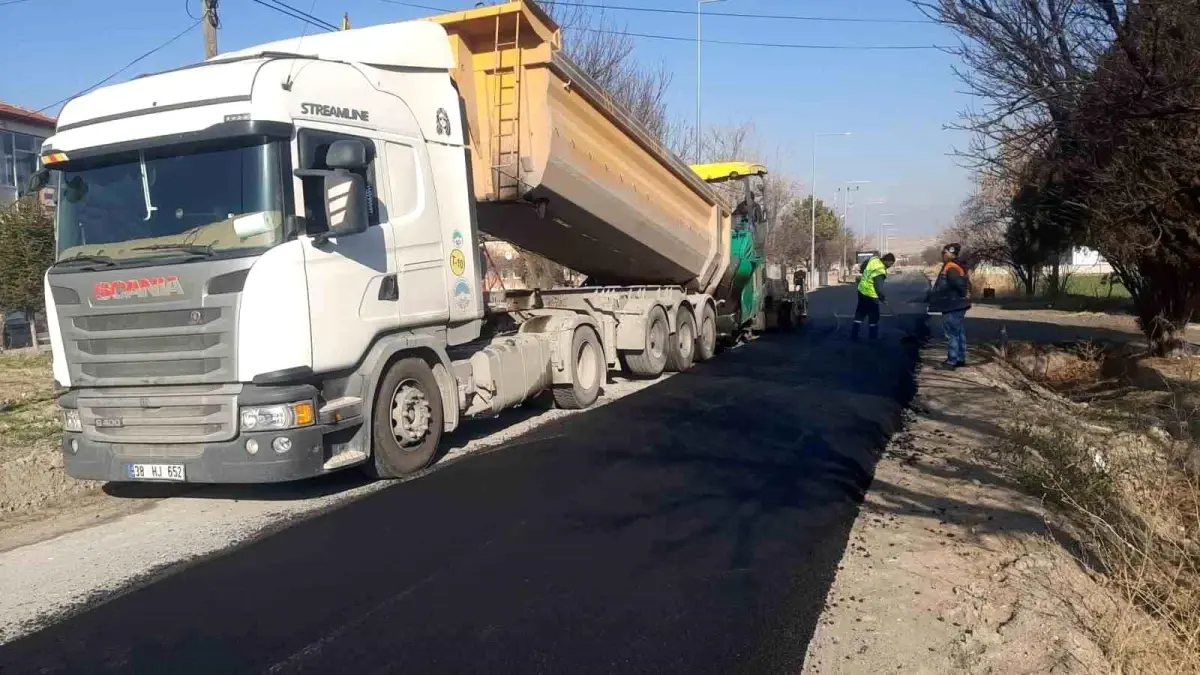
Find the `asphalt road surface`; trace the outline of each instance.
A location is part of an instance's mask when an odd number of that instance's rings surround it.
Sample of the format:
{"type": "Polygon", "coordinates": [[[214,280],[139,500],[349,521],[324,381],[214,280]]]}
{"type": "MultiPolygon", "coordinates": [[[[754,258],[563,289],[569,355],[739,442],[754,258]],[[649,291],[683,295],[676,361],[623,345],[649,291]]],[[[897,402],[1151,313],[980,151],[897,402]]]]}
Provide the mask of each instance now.
{"type": "Polygon", "coordinates": [[[915,274],[888,282],[899,317],[885,316],[880,341],[849,344],[846,334],[854,300],[849,285],[814,292],[812,319],[798,334],[769,336],[610,405],[542,427],[496,450],[462,459],[424,477],[374,494],[168,576],[1,648],[0,673],[490,673],[797,673],[879,452],[899,424],[901,408],[912,392],[916,346],[911,339],[921,306],[902,302],[924,291],[915,274]]]}

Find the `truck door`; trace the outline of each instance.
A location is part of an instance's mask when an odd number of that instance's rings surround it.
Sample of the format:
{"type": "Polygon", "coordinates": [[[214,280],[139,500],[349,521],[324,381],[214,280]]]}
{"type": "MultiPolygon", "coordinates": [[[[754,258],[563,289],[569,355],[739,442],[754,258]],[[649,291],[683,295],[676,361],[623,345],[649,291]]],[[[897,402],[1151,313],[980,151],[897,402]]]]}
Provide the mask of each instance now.
{"type": "Polygon", "coordinates": [[[388,140],[383,144],[388,168],[387,189],[390,193],[387,223],[395,242],[394,252],[398,286],[398,308],[402,326],[443,322],[449,319],[449,298],[445,268],[465,264],[465,259],[450,259],[444,254],[442,227],[427,151],[422,141],[397,138],[388,140]]]}
{"type": "MultiPolygon", "coordinates": [[[[301,128],[297,134],[297,168],[326,169],[325,155],[334,140],[356,139],[367,146],[370,163],[364,174],[368,192],[368,230],[356,235],[332,239],[314,246],[313,236],[328,230],[324,208],[325,194],[317,181],[297,181],[307,232],[299,233],[304,251],[312,331],[313,369],[320,373],[353,366],[364,353],[376,335],[400,326],[400,314],[395,298],[395,241],[389,228],[380,225],[387,221],[386,195],[378,187],[386,181],[386,164],[379,151],[382,143],[372,139],[320,128],[301,128]]],[[[279,293],[299,292],[295,289],[280,288],[279,293]]]]}

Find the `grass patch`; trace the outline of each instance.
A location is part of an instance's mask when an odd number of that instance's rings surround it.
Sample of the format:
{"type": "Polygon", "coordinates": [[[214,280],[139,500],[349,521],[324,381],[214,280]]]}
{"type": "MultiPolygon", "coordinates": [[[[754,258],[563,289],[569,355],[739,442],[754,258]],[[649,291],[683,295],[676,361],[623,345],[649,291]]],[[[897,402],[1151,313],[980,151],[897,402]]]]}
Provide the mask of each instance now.
{"type": "MultiPolygon", "coordinates": [[[[1125,395],[1119,401],[1083,408],[1062,399],[1062,405],[1031,405],[1009,429],[1008,439],[999,450],[1000,459],[1023,489],[1056,508],[1080,546],[1079,557],[1109,587],[1143,612],[1141,620],[1122,615],[1109,629],[1104,646],[1119,670],[1138,669],[1137,664],[1167,648],[1179,672],[1200,672],[1200,472],[1196,462],[1200,446],[1185,432],[1200,415],[1200,406],[1172,406],[1169,420],[1163,408],[1131,406],[1132,396],[1125,395]],[[1148,622],[1167,630],[1173,638],[1167,646],[1149,639],[1148,622]]],[[[1010,363],[1029,376],[1029,358],[1018,355],[1010,363]]],[[[1096,362],[1094,354],[1072,353],[1066,357],[1082,362],[1096,362]]],[[[1182,387],[1186,384],[1176,381],[1169,386],[1182,387]]],[[[1130,380],[1113,384],[1128,387],[1130,380]]]]}
{"type": "Polygon", "coordinates": [[[1066,295],[1071,295],[1099,299],[1127,300],[1131,297],[1128,291],[1115,275],[1072,275],[1067,278],[1063,291],[1066,295]]]}
{"type": "Polygon", "coordinates": [[[60,429],[55,404],[55,395],[49,354],[29,353],[0,353],[0,448],[20,448],[39,441],[53,440],[60,429]]]}

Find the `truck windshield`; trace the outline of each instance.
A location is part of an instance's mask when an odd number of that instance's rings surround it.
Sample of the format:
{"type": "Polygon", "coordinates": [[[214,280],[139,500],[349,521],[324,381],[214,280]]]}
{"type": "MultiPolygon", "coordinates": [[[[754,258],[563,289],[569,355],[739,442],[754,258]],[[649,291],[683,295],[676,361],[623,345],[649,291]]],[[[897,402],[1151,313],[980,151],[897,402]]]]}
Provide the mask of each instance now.
{"type": "Polygon", "coordinates": [[[219,145],[175,150],[143,150],[68,164],[58,175],[56,218],[57,238],[57,260],[105,261],[107,266],[181,256],[188,258],[254,254],[283,241],[284,206],[280,143],[276,142],[224,142],[219,145]]]}

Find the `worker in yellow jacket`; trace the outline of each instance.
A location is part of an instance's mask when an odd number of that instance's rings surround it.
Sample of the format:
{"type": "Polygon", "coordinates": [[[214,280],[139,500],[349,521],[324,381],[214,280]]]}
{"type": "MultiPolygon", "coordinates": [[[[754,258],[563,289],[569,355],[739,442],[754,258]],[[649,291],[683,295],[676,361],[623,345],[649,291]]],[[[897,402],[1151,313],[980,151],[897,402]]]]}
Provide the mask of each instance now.
{"type": "Polygon", "coordinates": [[[857,304],[851,331],[851,340],[858,340],[862,323],[865,318],[868,323],[868,334],[871,339],[877,338],[880,315],[880,304],[886,300],[884,285],[888,270],[895,262],[895,256],[890,252],[881,257],[873,256],[862,265],[860,277],[857,288],[857,304]]]}

